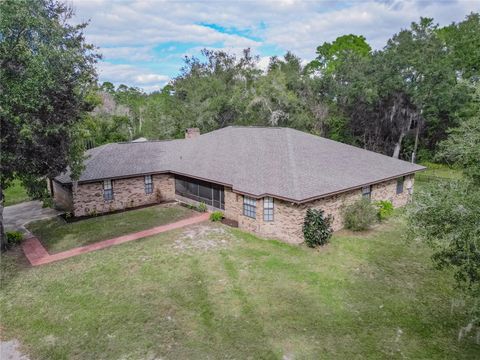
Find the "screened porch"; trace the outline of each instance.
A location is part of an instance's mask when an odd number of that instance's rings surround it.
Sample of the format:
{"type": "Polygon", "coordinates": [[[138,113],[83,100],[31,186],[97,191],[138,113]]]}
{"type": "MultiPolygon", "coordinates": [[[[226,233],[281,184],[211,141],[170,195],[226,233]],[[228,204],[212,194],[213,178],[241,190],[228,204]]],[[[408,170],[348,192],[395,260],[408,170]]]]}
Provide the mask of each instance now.
{"type": "Polygon", "coordinates": [[[176,195],[201,203],[202,202],[211,207],[224,210],[225,209],[224,194],[224,187],[220,185],[183,176],[175,175],[175,191],[176,195]]]}

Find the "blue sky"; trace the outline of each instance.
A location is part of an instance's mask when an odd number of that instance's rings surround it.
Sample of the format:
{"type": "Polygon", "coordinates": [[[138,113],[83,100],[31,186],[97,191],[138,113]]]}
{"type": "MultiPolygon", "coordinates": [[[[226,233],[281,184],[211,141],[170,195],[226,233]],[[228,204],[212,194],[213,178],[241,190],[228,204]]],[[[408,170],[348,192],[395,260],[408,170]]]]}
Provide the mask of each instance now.
{"type": "Polygon", "coordinates": [[[179,73],[184,56],[199,55],[201,48],[220,49],[239,55],[243,49],[249,47],[260,57],[259,67],[265,68],[271,55],[281,56],[289,49],[307,62],[315,56],[315,48],[324,42],[345,34],[364,35],[373,48],[382,48],[389,37],[420,17],[432,17],[441,25],[461,21],[471,11],[480,11],[479,0],[445,1],[388,1],[323,1],[295,0],[191,1],[133,0],[116,1],[112,0],[69,0],[76,12],[75,21],[91,21],[85,32],[88,41],[98,46],[103,58],[98,65],[99,81],[110,81],[117,85],[122,83],[139,87],[148,92],[158,90],[179,73]]]}

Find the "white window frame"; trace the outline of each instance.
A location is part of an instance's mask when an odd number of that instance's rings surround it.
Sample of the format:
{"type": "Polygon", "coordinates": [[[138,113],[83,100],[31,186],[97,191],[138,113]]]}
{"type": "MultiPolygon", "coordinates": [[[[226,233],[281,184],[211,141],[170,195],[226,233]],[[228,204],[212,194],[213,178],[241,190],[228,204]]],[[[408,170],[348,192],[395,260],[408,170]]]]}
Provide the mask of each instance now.
{"type": "Polygon", "coordinates": [[[113,185],[113,181],[110,179],[105,179],[103,182],[103,193],[104,201],[113,201],[114,199],[113,185]]]}
{"type": "Polygon", "coordinates": [[[256,219],[256,199],[248,197],[249,196],[244,196],[243,199],[243,215],[251,218],[256,219]]]}
{"type": "Polygon", "coordinates": [[[263,202],[263,213],[264,221],[269,222],[274,221],[274,201],[273,197],[264,197],[263,202]]]}
{"type": "Polygon", "coordinates": [[[144,178],[144,182],[145,194],[152,194],[153,192],[153,179],[152,175],[145,175],[144,178]]]}

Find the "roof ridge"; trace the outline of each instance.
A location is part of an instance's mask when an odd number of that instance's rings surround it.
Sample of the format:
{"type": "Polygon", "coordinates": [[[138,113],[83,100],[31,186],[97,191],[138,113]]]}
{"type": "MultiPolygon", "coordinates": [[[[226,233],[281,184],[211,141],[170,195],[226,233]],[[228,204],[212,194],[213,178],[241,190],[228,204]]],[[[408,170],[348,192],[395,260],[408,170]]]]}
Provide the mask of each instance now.
{"type": "Polygon", "coordinates": [[[287,127],[274,126],[256,125],[230,125],[224,128],[257,128],[274,129],[290,129],[287,127]]]}
{"type": "Polygon", "coordinates": [[[289,176],[292,180],[292,186],[294,191],[295,197],[298,197],[298,179],[296,167],[296,160],[295,162],[292,146],[292,140],[290,134],[290,132],[286,131],[285,132],[286,136],[287,152],[288,160],[291,174],[290,172],[289,176]]]}
{"type": "Polygon", "coordinates": [[[152,139],[154,140],[136,141],[138,142],[132,141],[126,141],[110,143],[106,144],[107,145],[120,144],[118,145],[131,144],[139,144],[146,143],[165,142],[170,142],[178,140],[185,140],[183,139],[152,139]]]}

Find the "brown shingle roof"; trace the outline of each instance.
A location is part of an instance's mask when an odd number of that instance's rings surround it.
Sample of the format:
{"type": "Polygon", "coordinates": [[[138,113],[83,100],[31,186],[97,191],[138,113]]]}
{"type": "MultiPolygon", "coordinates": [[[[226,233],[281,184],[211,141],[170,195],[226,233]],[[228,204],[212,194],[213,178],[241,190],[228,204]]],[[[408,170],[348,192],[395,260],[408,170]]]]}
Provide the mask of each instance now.
{"type": "MultiPolygon", "coordinates": [[[[78,181],[81,182],[159,172],[173,172],[232,186],[233,190],[257,197],[268,195],[297,202],[320,197],[422,170],[424,167],[376,153],[288,128],[256,127],[228,127],[205,134],[193,139],[181,140],[107,144],[89,151],[90,158],[85,162],[85,170],[78,181]]],[[[68,173],[55,178],[62,182],[71,182],[68,173]]]]}

